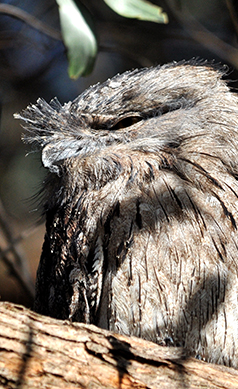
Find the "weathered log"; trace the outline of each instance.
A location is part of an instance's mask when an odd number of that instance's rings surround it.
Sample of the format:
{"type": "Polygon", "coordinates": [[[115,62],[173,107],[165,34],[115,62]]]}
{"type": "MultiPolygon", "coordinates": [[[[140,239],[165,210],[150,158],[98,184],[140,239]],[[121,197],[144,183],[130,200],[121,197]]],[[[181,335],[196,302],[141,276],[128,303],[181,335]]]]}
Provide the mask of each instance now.
{"type": "Polygon", "coordinates": [[[57,320],[49,317],[39,315],[24,307],[1,301],[0,306],[0,388],[62,388],[66,389],[81,388],[174,388],[238,388],[238,371],[227,367],[210,364],[191,358],[186,358],[181,348],[159,346],[153,343],[138,338],[119,335],[90,325],[57,320]]]}

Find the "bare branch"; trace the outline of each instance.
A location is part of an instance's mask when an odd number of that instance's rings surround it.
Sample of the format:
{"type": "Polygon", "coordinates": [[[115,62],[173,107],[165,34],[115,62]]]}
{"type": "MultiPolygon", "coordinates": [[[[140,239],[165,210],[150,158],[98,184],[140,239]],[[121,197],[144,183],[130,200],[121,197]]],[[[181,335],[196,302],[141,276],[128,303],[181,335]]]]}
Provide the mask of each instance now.
{"type": "Polygon", "coordinates": [[[136,338],[123,336],[89,325],[62,321],[38,315],[23,307],[8,303],[0,302],[0,378],[1,388],[8,388],[24,387],[25,389],[44,388],[48,387],[69,389],[78,388],[121,388],[154,389],[158,388],[183,389],[209,388],[214,389],[222,388],[237,389],[238,374],[236,370],[222,366],[213,365],[191,358],[185,358],[181,348],[159,346],[151,342],[136,338]]]}
{"type": "Polygon", "coordinates": [[[224,60],[230,62],[234,67],[238,69],[238,49],[227,43],[212,33],[204,27],[201,23],[197,21],[185,7],[181,10],[176,6],[174,0],[166,0],[169,6],[171,11],[183,27],[190,35],[194,40],[200,43],[205,47],[207,47],[210,51],[214,53],[224,60]]]}
{"type": "Polygon", "coordinates": [[[13,5],[9,4],[0,4],[0,13],[6,14],[21,20],[33,28],[49,36],[54,39],[58,40],[62,40],[61,33],[57,30],[36,18],[35,16],[31,15],[25,11],[13,5]]]}
{"type": "Polygon", "coordinates": [[[0,259],[2,259],[5,264],[10,271],[12,275],[16,278],[22,287],[27,293],[27,294],[33,298],[34,294],[34,285],[29,269],[27,260],[15,243],[14,234],[8,222],[8,218],[5,209],[0,199],[0,226],[2,230],[3,234],[8,245],[9,246],[7,251],[0,249],[0,259]],[[9,249],[11,246],[11,252],[13,255],[13,260],[9,254],[9,249]]]}

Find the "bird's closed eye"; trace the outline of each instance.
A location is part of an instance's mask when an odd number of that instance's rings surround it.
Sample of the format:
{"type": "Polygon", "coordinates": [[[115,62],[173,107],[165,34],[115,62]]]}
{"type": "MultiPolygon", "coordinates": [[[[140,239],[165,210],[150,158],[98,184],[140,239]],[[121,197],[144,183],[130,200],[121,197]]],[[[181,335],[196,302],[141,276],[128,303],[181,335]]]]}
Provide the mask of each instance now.
{"type": "Polygon", "coordinates": [[[142,118],[138,116],[128,116],[130,117],[125,117],[121,119],[113,125],[110,129],[112,131],[129,127],[142,120],[142,118]]]}
{"type": "Polygon", "coordinates": [[[164,104],[159,107],[155,108],[157,109],[152,109],[151,111],[143,112],[142,116],[129,116],[121,118],[110,127],[110,131],[113,131],[121,129],[127,128],[142,120],[143,119],[147,119],[158,116],[164,115],[170,112],[183,108],[183,106],[187,101],[183,95],[182,98],[175,102],[171,102],[170,104],[164,104]]]}

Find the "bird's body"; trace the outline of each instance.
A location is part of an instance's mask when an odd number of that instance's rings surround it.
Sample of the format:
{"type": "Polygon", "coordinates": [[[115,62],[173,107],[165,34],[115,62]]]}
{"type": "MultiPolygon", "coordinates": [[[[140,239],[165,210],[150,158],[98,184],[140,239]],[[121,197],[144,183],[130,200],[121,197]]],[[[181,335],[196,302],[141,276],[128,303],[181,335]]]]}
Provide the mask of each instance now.
{"type": "Polygon", "coordinates": [[[91,323],[119,333],[138,336],[158,343],[184,347],[189,354],[209,361],[238,367],[238,98],[221,78],[222,72],[205,65],[182,63],[124,73],[104,83],[93,86],[74,101],[62,106],[56,100],[49,105],[41,100],[26,109],[21,116],[29,132],[25,140],[36,143],[42,151],[42,162],[50,171],[44,187],[46,221],[46,234],[37,279],[35,308],[38,312],[59,318],[91,323]]]}

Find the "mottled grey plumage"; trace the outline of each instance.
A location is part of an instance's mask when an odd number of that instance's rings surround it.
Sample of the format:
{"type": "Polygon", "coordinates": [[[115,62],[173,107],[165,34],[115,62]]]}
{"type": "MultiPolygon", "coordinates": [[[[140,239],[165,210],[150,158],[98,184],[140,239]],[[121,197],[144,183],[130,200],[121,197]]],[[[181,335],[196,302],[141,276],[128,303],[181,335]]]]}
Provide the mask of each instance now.
{"type": "Polygon", "coordinates": [[[16,117],[24,120],[27,131],[23,137],[26,142],[35,144],[42,152],[43,165],[50,170],[44,186],[46,222],[46,235],[37,277],[35,308],[38,312],[58,318],[91,323],[120,333],[134,335],[162,344],[181,345],[191,354],[209,361],[238,367],[238,180],[238,99],[221,78],[223,71],[195,63],[173,63],[165,66],[128,72],[90,88],[75,100],[62,106],[55,100],[48,104],[40,99],[16,117]]]}

